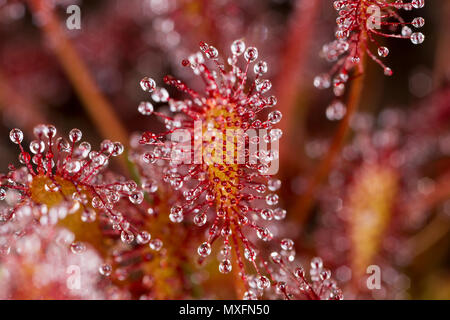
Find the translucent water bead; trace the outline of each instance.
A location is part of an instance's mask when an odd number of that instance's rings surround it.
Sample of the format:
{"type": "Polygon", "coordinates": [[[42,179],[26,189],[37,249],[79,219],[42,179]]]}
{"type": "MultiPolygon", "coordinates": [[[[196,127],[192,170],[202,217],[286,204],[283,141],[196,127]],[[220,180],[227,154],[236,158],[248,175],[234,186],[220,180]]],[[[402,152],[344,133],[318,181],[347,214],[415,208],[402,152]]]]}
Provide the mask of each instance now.
{"type": "Polygon", "coordinates": [[[152,92],[156,87],[156,83],[153,79],[148,77],[144,77],[140,82],[140,85],[143,91],[150,92],[152,92]]]}

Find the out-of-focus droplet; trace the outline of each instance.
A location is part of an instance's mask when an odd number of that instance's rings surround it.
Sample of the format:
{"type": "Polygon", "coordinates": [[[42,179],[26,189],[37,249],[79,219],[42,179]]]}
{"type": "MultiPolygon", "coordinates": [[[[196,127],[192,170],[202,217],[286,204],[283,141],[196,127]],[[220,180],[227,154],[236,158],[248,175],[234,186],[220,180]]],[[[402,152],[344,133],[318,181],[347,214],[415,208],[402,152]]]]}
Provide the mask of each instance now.
{"type": "Polygon", "coordinates": [[[330,87],[331,81],[330,83],[330,78],[328,74],[322,74],[317,76],[316,76],[313,83],[316,88],[321,89],[326,89],[330,87]]]}
{"type": "Polygon", "coordinates": [[[335,121],[340,120],[345,116],[346,112],[346,108],[344,104],[340,101],[339,102],[338,100],[333,102],[327,107],[326,112],[326,116],[328,120],[335,121]]]}
{"type": "Polygon", "coordinates": [[[149,242],[151,238],[151,234],[146,231],[142,231],[137,235],[136,239],[139,244],[145,244],[149,242]]]}
{"type": "Polygon", "coordinates": [[[150,240],[149,245],[150,248],[155,251],[160,251],[163,245],[163,242],[159,239],[152,239],[154,240],[150,240]]]}
{"type": "Polygon", "coordinates": [[[276,110],[269,113],[268,117],[268,121],[273,124],[276,124],[280,122],[282,118],[282,113],[280,111],[276,110]]]}
{"type": "Polygon", "coordinates": [[[385,67],[384,70],[384,74],[387,76],[392,76],[393,74],[393,72],[391,68],[387,67],[385,67]]]}
{"type": "Polygon", "coordinates": [[[266,289],[270,287],[270,280],[265,276],[260,276],[257,280],[257,284],[258,288],[262,290],[266,289]]]}
{"type": "Polygon", "coordinates": [[[76,241],[78,242],[73,242],[70,247],[71,251],[75,254],[80,254],[86,251],[86,247],[84,243],[80,242],[76,241]]]}
{"type": "Polygon", "coordinates": [[[108,264],[102,264],[99,268],[99,273],[104,276],[110,276],[112,272],[112,266],[108,264]]]}
{"type": "Polygon", "coordinates": [[[149,102],[141,102],[138,107],[138,110],[141,114],[146,115],[151,115],[153,113],[154,109],[153,105],[149,102]]]}

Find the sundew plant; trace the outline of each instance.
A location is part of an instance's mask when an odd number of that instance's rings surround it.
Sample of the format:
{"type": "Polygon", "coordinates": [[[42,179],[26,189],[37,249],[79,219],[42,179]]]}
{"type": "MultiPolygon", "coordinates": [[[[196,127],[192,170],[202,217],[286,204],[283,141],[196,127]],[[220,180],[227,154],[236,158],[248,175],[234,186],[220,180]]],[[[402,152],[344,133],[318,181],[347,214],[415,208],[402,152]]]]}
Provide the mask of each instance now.
{"type": "Polygon", "coordinates": [[[169,300],[178,299],[313,300],[370,299],[448,299],[450,290],[450,89],[449,36],[450,4],[443,0],[244,0],[208,1],[200,0],[98,1],[0,0],[0,113],[1,117],[0,202],[0,299],[44,299],[169,300]]]}

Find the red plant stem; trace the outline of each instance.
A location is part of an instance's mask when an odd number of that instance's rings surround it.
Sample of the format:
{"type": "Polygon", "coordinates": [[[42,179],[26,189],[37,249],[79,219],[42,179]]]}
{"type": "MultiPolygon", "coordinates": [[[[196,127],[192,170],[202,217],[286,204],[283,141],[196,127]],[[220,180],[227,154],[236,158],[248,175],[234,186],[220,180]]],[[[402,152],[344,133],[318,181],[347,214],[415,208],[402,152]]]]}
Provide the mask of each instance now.
{"type": "Polygon", "coordinates": [[[307,220],[310,211],[315,199],[316,192],[322,183],[327,177],[337,156],[339,155],[349,131],[350,121],[357,110],[360,102],[364,79],[364,73],[354,79],[352,83],[347,104],[347,110],[344,118],[340,123],[327,153],[309,178],[305,193],[301,196],[291,212],[291,214],[296,220],[302,224],[307,220]]]}
{"type": "MultiPolygon", "coordinates": [[[[285,139],[284,144],[290,145],[292,136],[293,122],[297,105],[296,100],[300,92],[302,92],[305,82],[310,80],[302,76],[302,71],[307,61],[311,40],[313,39],[315,29],[313,26],[318,17],[321,1],[317,0],[311,0],[305,1],[297,1],[295,11],[291,19],[287,32],[287,36],[280,61],[281,65],[275,84],[277,90],[278,108],[284,116],[278,126],[283,132],[285,139]]],[[[289,148],[281,148],[280,153],[280,159],[286,159],[293,154],[288,154],[289,148]]],[[[299,141],[297,135],[295,140],[299,141]]]]}
{"type": "Polygon", "coordinates": [[[236,229],[232,224],[232,237],[233,241],[232,258],[232,268],[233,278],[234,290],[236,295],[236,299],[242,299],[247,289],[242,277],[241,273],[243,272],[243,268],[238,264],[242,263],[241,257],[242,257],[239,247],[239,241],[235,233],[236,229]]]}
{"type": "Polygon", "coordinates": [[[448,57],[448,53],[450,50],[450,35],[448,31],[450,28],[450,2],[445,0],[445,3],[439,6],[441,11],[440,28],[441,30],[438,41],[437,40],[438,46],[436,52],[435,65],[434,67],[433,82],[435,89],[439,89],[439,85],[446,81],[450,75],[450,60],[448,57]]]}
{"type": "MultiPolygon", "coordinates": [[[[87,68],[70,41],[61,25],[62,23],[55,14],[51,5],[46,0],[28,0],[31,9],[35,17],[39,19],[40,25],[43,31],[50,41],[53,49],[65,72],[79,96],[88,114],[104,138],[114,141],[119,141],[126,146],[128,145],[128,136],[125,130],[115,114],[112,107],[100,91],[87,68]]],[[[124,156],[120,156],[120,164],[125,167],[127,165],[124,156]]]]}
{"type": "MultiPolygon", "coordinates": [[[[416,257],[421,255],[435,244],[450,231],[450,218],[438,213],[428,225],[422,229],[419,233],[409,240],[409,247],[414,248],[414,256],[416,257]]],[[[436,184],[433,192],[418,199],[410,203],[408,207],[411,210],[419,210],[421,213],[430,210],[443,201],[450,199],[450,172],[448,172],[442,176],[436,184]]]]}

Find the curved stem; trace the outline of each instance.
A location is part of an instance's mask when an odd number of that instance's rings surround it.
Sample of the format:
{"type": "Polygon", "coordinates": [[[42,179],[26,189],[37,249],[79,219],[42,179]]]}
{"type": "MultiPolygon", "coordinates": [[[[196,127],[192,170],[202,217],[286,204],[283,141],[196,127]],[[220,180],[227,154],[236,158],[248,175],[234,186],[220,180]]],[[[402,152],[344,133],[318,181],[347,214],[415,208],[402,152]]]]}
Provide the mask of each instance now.
{"type": "Polygon", "coordinates": [[[315,199],[316,192],[322,183],[327,177],[337,156],[339,155],[348,133],[349,132],[350,122],[357,110],[360,102],[364,79],[364,73],[354,79],[352,83],[347,104],[347,110],[344,118],[340,123],[336,133],[334,136],[328,151],[312,174],[308,181],[305,193],[299,198],[292,211],[292,215],[298,222],[303,223],[307,220],[310,211],[315,199]]]}
{"type": "Polygon", "coordinates": [[[438,89],[442,83],[446,81],[450,72],[450,61],[448,58],[448,53],[450,50],[450,36],[448,31],[450,27],[450,2],[446,1],[442,6],[440,13],[442,18],[439,21],[441,25],[440,27],[441,31],[439,34],[438,45],[437,45],[433,78],[434,89],[438,89]]]}
{"type": "MultiPolygon", "coordinates": [[[[302,77],[302,70],[308,60],[308,55],[311,41],[314,36],[315,29],[313,25],[318,18],[321,1],[318,0],[296,1],[296,8],[293,14],[286,34],[287,36],[280,60],[281,66],[275,83],[277,91],[278,109],[282,112],[283,116],[279,126],[287,140],[285,143],[290,144],[292,139],[293,119],[296,119],[295,114],[297,105],[296,100],[305,85],[305,77],[302,77]]],[[[289,148],[280,148],[280,159],[289,160],[289,148]]],[[[297,144],[299,137],[296,135],[297,144]]]]}
{"type": "MultiPolygon", "coordinates": [[[[450,231],[450,219],[444,214],[437,214],[421,231],[409,240],[407,247],[414,248],[414,257],[418,257],[432,247],[450,231]]],[[[433,192],[409,203],[408,210],[418,210],[421,212],[425,212],[435,207],[440,203],[450,198],[450,172],[446,172],[436,184],[433,192]]]]}
{"type": "MultiPolygon", "coordinates": [[[[115,141],[119,141],[128,147],[128,136],[124,128],[114,112],[112,107],[103,95],[93,79],[87,67],[78,54],[61,26],[61,24],[48,1],[40,0],[28,0],[31,9],[43,31],[50,41],[53,49],[65,72],[79,96],[89,116],[92,120],[103,137],[115,141]]],[[[126,159],[123,155],[119,161],[123,169],[127,167],[126,159]]]]}

